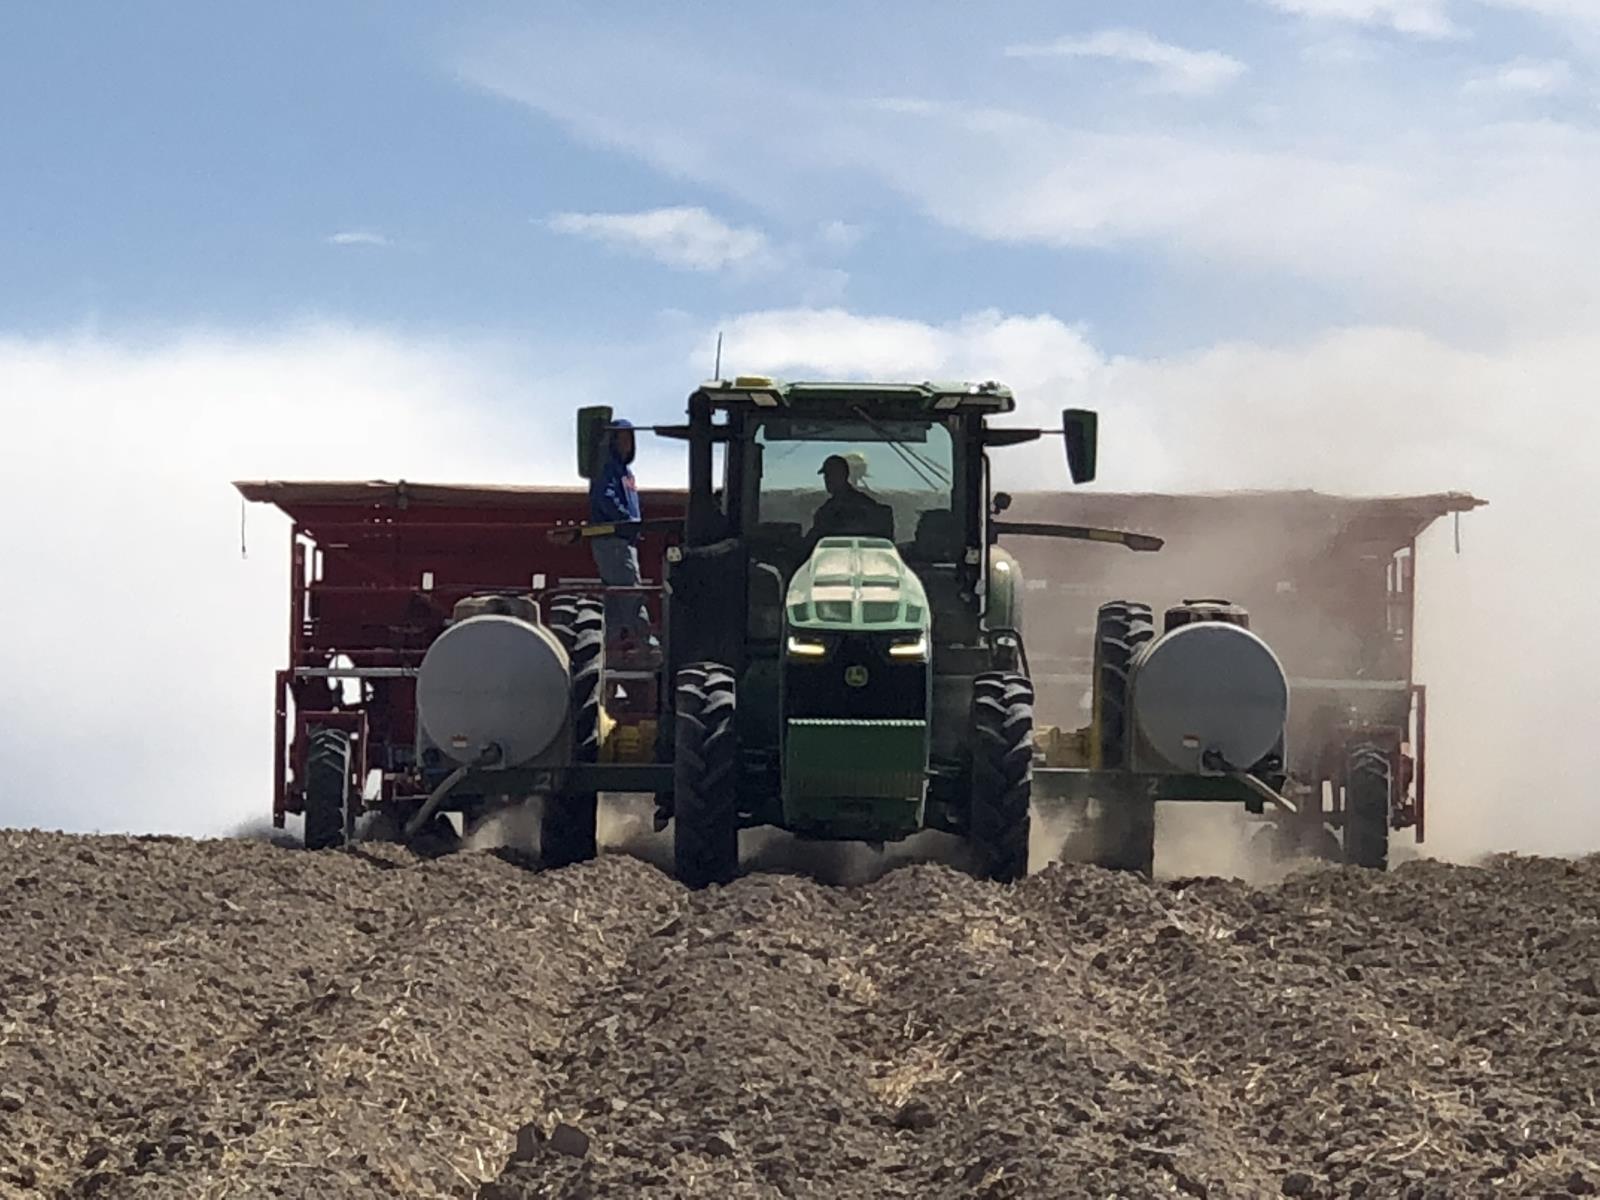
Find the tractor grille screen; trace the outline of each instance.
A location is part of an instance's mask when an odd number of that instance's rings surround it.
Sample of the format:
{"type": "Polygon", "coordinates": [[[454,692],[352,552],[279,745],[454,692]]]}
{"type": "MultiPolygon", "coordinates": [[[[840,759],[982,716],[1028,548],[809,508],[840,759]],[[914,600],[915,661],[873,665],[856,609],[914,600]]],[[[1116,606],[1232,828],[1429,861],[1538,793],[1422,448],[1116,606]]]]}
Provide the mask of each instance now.
{"type": "Polygon", "coordinates": [[[875,718],[927,719],[928,664],[890,660],[886,642],[866,635],[850,635],[837,640],[826,658],[817,662],[788,661],[785,671],[785,710],[788,717],[875,718]]]}

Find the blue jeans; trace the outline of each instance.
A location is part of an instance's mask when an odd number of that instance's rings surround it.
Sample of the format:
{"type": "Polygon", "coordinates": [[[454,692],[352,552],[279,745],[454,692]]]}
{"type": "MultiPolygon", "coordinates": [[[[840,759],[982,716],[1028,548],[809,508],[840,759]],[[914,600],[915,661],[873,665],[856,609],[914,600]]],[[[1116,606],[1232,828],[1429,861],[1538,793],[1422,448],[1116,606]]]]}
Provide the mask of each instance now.
{"type": "MultiPolygon", "coordinates": [[[[602,583],[611,586],[639,586],[641,580],[637,546],[621,537],[599,537],[591,540],[591,549],[602,583]]],[[[640,593],[607,593],[604,600],[608,642],[627,635],[643,643],[650,639],[648,613],[640,593]]]]}

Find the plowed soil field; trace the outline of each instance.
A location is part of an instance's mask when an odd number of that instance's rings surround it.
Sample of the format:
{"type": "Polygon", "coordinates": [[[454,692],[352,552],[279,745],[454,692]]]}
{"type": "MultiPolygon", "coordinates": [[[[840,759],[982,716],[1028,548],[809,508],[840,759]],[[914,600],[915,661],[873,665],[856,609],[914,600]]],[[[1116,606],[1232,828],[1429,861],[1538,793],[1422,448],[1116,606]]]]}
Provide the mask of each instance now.
{"type": "Polygon", "coordinates": [[[1013,888],[980,883],[944,865],[905,865],[861,886],[835,886],[798,874],[751,874],[729,887],[691,895],[647,862],[622,854],[543,874],[508,852],[474,851],[426,861],[389,846],[310,854],[259,842],[0,833],[0,1195],[139,1197],[1077,1197],[1431,1197],[1592,1195],[1600,1178],[1600,861],[1497,859],[1475,868],[1413,861],[1386,875],[1316,867],[1263,888],[1219,879],[1142,880],[1078,866],[1051,865],[1013,888]]]}

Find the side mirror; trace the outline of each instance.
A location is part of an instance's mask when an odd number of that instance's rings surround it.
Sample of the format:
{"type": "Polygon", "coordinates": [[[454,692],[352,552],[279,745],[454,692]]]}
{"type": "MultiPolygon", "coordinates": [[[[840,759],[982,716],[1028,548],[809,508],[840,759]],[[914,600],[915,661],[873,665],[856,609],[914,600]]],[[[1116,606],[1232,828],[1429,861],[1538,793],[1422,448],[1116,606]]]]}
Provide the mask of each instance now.
{"type": "Polygon", "coordinates": [[[991,504],[993,513],[997,515],[1008,510],[1012,503],[1012,496],[1006,492],[995,492],[992,498],[991,504]]]}
{"type": "Polygon", "coordinates": [[[613,409],[609,406],[590,406],[581,408],[577,412],[577,439],[578,473],[583,479],[592,479],[595,474],[600,450],[606,441],[608,427],[613,417],[613,409]]]}
{"type": "Polygon", "coordinates": [[[1066,457],[1071,477],[1075,483],[1086,483],[1095,480],[1097,457],[1097,415],[1094,411],[1081,409],[1065,409],[1062,415],[1066,457]]]}

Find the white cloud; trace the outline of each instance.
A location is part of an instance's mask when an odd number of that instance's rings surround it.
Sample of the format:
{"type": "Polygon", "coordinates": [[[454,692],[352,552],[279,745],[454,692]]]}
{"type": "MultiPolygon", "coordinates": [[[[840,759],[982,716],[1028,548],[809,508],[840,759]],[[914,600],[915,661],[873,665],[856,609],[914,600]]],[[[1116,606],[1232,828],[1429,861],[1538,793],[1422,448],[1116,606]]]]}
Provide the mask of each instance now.
{"type": "MultiPolygon", "coordinates": [[[[1529,427],[1527,410],[1504,403],[1505,388],[1533,397],[1524,372],[1536,353],[1532,347],[1503,357],[1462,351],[1408,330],[1370,328],[1331,332],[1309,343],[1280,347],[1226,343],[1166,361],[1104,355],[1084,332],[1047,313],[1025,316],[986,310],[940,324],[831,308],[748,312],[725,322],[724,362],[740,372],[818,378],[998,379],[1016,389],[1024,418],[1044,420],[1067,400],[1091,402],[1106,410],[1109,445],[1103,460],[1105,485],[1125,489],[1157,488],[1304,487],[1364,491],[1483,487],[1502,492],[1504,456],[1541,440],[1548,452],[1575,435],[1571,422],[1600,430],[1570,384],[1542,401],[1562,414],[1560,421],[1529,427]],[[1136,456],[1117,453],[1118,444],[1140,446],[1136,456]]],[[[1600,349],[1574,354],[1577,341],[1563,344],[1542,378],[1600,359],[1600,349]]]]}
{"type": "Polygon", "coordinates": [[[1476,76],[1464,86],[1468,93],[1483,92],[1539,97],[1555,95],[1570,90],[1577,80],[1571,64],[1564,60],[1539,60],[1527,58],[1518,58],[1492,71],[1476,76]]]}
{"type": "Polygon", "coordinates": [[[1085,379],[1102,365],[1099,356],[1082,333],[1050,315],[1016,316],[988,310],[942,325],[888,316],[861,316],[840,308],[812,309],[803,308],[746,313],[725,324],[724,362],[745,373],[811,371],[837,378],[984,379],[997,378],[1025,383],[1085,379]]]}
{"type": "Polygon", "coordinates": [[[1508,10],[1526,12],[1568,23],[1578,27],[1600,28],[1600,7],[1591,0],[1478,0],[1482,4],[1508,10]]]}
{"type": "Polygon", "coordinates": [[[819,227],[817,236],[822,245],[836,252],[844,252],[854,249],[864,238],[866,231],[862,226],[835,219],[824,223],[819,227]]]}
{"type": "Polygon", "coordinates": [[[1381,58],[1381,46],[1371,35],[1364,32],[1335,32],[1305,44],[1300,51],[1301,60],[1315,67],[1345,71],[1352,68],[1363,68],[1379,62],[1381,58]]]}
{"type": "Polygon", "coordinates": [[[760,230],[731,226],[700,207],[669,207],[633,213],[559,213],[549,219],[548,226],[556,232],[592,239],[609,245],[641,252],[666,265],[677,268],[707,272],[769,265],[775,258],[767,237],[760,230]]]}
{"type": "Polygon", "coordinates": [[[7,431],[0,453],[0,556],[11,580],[0,638],[0,777],[0,825],[218,833],[270,811],[270,683],[285,657],[288,523],[270,508],[251,504],[247,517],[249,558],[240,559],[241,503],[230,481],[242,478],[392,478],[515,481],[568,478],[564,441],[543,436],[549,419],[581,402],[571,390],[490,365],[499,359],[492,347],[446,346],[361,330],[316,328],[259,338],[191,333],[153,341],[0,338],[0,407],[7,431]],[[462,404],[463,395],[504,404],[501,415],[462,404]]]}
{"type": "Polygon", "coordinates": [[[1226,54],[1215,51],[1194,51],[1163,41],[1137,30],[1111,29],[1085,37],[1064,37],[1048,43],[1010,46],[1004,51],[1009,58],[1092,58],[1152,67],[1163,90],[1186,95],[1206,94],[1220,90],[1238,79],[1247,70],[1242,62],[1226,54]]]}
{"type": "MultiPolygon", "coordinates": [[[[1452,12],[1470,7],[1462,0],[1298,0],[1257,0],[1277,10],[1313,19],[1389,28],[1401,33],[1436,39],[1463,36],[1468,32],[1452,16],[1452,12]]],[[[1591,0],[1474,0],[1477,6],[1540,16],[1578,28],[1600,29],[1600,7],[1591,0]]]]}
{"type": "Polygon", "coordinates": [[[1431,38],[1453,37],[1460,32],[1449,16],[1447,0],[1260,0],[1279,11],[1315,19],[1383,26],[1402,33],[1431,38]]]}
{"type": "Polygon", "coordinates": [[[1154,246],[1191,263],[1270,271],[1332,283],[1437,329],[1458,328],[1461,321],[1522,323],[1563,320],[1600,302],[1600,214],[1587,199],[1600,191],[1600,134],[1554,124],[1489,127],[1442,142],[1398,133],[1390,144],[1325,146],[1240,142],[1224,135],[1053,131],[971,132],[957,119],[934,119],[931,131],[906,130],[899,144],[904,157],[881,166],[942,221],[994,241],[1076,247],[1154,246]],[[975,165],[969,187],[960,178],[944,186],[917,162],[928,140],[942,144],[943,156],[921,155],[921,163],[962,155],[975,165]]]}
{"type": "MultiPolygon", "coordinates": [[[[1125,94],[1084,98],[1051,72],[1037,72],[1045,97],[1013,89],[1014,110],[957,89],[936,99],[806,91],[777,79],[736,106],[715,101],[689,81],[705,75],[689,54],[681,73],[661,75],[659,61],[679,59],[658,45],[611,69],[641,70],[652,81],[647,104],[610,77],[566,68],[588,57],[506,39],[466,68],[477,84],[526,104],[588,138],[642,157],[665,172],[725,190],[798,226],[870,191],[886,191],[942,225],[985,240],[1056,247],[1134,250],[1163,257],[1189,277],[1255,275],[1263,288],[1313,288],[1371,319],[1414,322],[1436,332],[1538,327],[1550,321],[1574,321],[1600,305],[1600,212],[1587,198],[1600,192],[1600,130],[1575,123],[1485,124],[1460,112],[1459,96],[1412,74],[1364,75],[1360,90],[1296,61],[1286,75],[1267,81],[1273,103],[1244,114],[1148,113],[1125,94]],[[788,131],[780,147],[769,135],[773,127],[788,131]]],[[[1386,16],[1422,28],[1417,10],[1353,6],[1340,11],[1386,16]]]]}
{"type": "Polygon", "coordinates": [[[328,244],[342,246],[364,246],[387,247],[393,244],[387,236],[371,230],[349,230],[334,233],[325,239],[328,244]]]}

